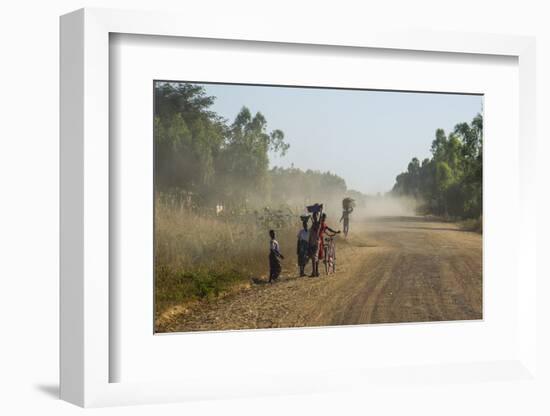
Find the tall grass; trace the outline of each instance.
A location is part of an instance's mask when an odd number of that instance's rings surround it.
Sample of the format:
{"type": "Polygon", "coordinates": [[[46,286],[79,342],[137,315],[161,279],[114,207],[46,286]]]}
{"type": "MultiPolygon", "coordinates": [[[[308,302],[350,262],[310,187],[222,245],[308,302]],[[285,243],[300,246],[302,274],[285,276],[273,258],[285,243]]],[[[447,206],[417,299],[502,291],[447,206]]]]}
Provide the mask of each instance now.
{"type": "MultiPolygon", "coordinates": [[[[208,299],[232,290],[240,285],[247,284],[253,278],[261,278],[267,274],[269,245],[268,228],[255,222],[253,216],[234,218],[230,216],[217,217],[211,213],[205,214],[182,207],[176,207],[157,198],[155,208],[155,297],[157,315],[172,305],[199,299],[208,299]]],[[[288,255],[287,266],[294,266],[295,237],[300,225],[298,219],[296,227],[290,226],[277,230],[277,237],[283,253],[288,255]]]]}

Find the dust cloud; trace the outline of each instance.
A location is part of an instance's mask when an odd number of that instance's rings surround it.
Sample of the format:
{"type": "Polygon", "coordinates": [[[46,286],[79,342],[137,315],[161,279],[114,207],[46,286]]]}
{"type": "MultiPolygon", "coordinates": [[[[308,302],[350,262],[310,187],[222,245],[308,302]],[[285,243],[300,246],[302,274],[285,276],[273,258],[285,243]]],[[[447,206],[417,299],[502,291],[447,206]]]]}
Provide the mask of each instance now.
{"type": "Polygon", "coordinates": [[[371,217],[390,216],[415,216],[418,204],[418,202],[412,198],[392,196],[383,196],[381,197],[376,197],[370,198],[364,203],[363,207],[357,207],[355,214],[359,217],[361,216],[367,218],[371,217]]]}
{"type": "Polygon", "coordinates": [[[343,212],[342,200],[347,197],[352,197],[355,202],[354,210],[351,216],[351,221],[366,221],[380,217],[410,217],[418,215],[418,209],[422,203],[412,198],[390,195],[392,194],[369,195],[354,193],[349,194],[335,195],[328,195],[317,200],[298,201],[294,200],[289,200],[285,201],[295,214],[307,214],[305,207],[314,203],[322,203],[324,206],[323,212],[327,213],[327,219],[331,225],[339,222],[343,212]]]}

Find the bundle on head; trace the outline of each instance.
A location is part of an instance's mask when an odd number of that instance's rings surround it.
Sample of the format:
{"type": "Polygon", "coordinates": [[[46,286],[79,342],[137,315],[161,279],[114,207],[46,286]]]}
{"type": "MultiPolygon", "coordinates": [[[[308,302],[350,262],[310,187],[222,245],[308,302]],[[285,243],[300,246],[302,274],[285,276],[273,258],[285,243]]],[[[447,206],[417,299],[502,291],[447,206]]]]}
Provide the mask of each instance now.
{"type": "Polygon", "coordinates": [[[353,198],[347,197],[342,200],[342,205],[344,210],[348,211],[354,208],[355,206],[355,201],[353,198]]]}
{"type": "Polygon", "coordinates": [[[306,207],[306,208],[308,212],[313,213],[319,212],[323,210],[323,204],[316,203],[314,204],[306,207]]]}

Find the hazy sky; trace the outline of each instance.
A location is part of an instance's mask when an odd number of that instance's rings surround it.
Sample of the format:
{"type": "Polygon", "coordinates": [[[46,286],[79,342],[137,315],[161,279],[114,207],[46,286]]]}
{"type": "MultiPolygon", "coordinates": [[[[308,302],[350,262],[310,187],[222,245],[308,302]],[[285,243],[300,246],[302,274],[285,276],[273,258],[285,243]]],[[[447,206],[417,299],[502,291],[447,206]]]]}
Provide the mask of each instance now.
{"type": "Polygon", "coordinates": [[[405,170],[411,158],[417,156],[420,160],[430,156],[429,150],[437,128],[443,128],[447,133],[459,122],[470,122],[482,108],[482,97],[469,95],[435,94],[279,87],[205,84],[206,92],[217,97],[212,109],[231,122],[243,106],[247,106],[253,114],[260,110],[268,121],[268,130],[281,129],[291,149],[281,158],[270,155],[270,165],[288,167],[293,163],[295,167],[333,172],[344,178],[349,189],[355,189],[365,193],[387,192],[393,187],[396,175],[405,170]]]}

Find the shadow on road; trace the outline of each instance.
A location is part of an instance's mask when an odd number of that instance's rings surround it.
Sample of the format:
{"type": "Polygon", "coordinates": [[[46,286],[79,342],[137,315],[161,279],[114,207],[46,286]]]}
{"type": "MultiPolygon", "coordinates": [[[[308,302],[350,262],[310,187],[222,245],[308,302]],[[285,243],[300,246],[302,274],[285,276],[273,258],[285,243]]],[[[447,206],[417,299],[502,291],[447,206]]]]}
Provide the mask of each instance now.
{"type": "Polygon", "coordinates": [[[367,218],[369,222],[430,222],[437,221],[441,222],[442,221],[432,217],[420,216],[378,216],[374,217],[367,218]]]}
{"type": "Polygon", "coordinates": [[[271,283],[266,279],[254,277],[250,279],[254,285],[267,285],[280,283],[284,282],[288,282],[304,278],[297,275],[293,276],[289,275],[282,275],[276,280],[272,283],[271,283]]]}
{"type": "Polygon", "coordinates": [[[461,228],[439,227],[431,227],[411,226],[396,226],[395,228],[406,230],[417,230],[438,231],[451,231],[464,232],[468,232],[468,230],[460,229],[461,228]]]}
{"type": "Polygon", "coordinates": [[[372,223],[385,224],[391,224],[391,228],[397,229],[410,230],[441,231],[471,232],[469,230],[458,227],[432,226],[434,227],[427,226],[423,226],[422,223],[438,223],[438,225],[444,225],[445,223],[454,224],[453,222],[444,220],[444,219],[428,216],[381,216],[379,217],[371,217],[368,221],[372,223]],[[412,225],[405,225],[410,224],[412,225]]]}

